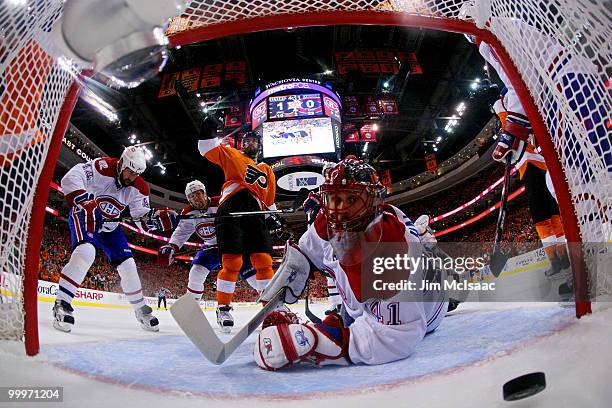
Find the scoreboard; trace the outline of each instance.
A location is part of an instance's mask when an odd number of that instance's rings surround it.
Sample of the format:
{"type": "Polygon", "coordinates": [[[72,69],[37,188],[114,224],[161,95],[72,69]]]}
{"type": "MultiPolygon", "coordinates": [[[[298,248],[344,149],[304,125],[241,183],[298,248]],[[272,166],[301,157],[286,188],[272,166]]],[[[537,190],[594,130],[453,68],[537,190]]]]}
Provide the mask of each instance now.
{"type": "Polygon", "coordinates": [[[268,99],[269,107],[269,119],[294,118],[301,118],[306,117],[321,116],[323,111],[321,95],[317,93],[318,94],[300,94],[276,96],[272,96],[268,99]]]}
{"type": "Polygon", "coordinates": [[[258,132],[262,137],[264,158],[301,155],[306,154],[334,154],[339,157],[341,145],[341,111],[342,107],[340,97],[328,85],[312,79],[302,79],[290,78],[265,85],[264,90],[258,89],[249,106],[252,130],[258,132]]]}

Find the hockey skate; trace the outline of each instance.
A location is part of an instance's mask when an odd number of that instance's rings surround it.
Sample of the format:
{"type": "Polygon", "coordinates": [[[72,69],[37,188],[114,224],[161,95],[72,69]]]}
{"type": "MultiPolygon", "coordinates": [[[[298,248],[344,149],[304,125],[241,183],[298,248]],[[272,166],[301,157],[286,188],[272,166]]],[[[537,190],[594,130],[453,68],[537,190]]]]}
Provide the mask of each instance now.
{"type": "Polygon", "coordinates": [[[135,310],[135,315],[137,319],[140,323],[142,328],[147,331],[159,332],[159,322],[157,318],[152,315],[152,309],[149,305],[145,305],[140,308],[135,310]]]}
{"type": "Polygon", "coordinates": [[[217,321],[219,325],[221,332],[225,333],[229,333],[234,324],[233,316],[229,313],[233,308],[228,305],[219,305],[216,311],[217,321]]]}
{"type": "Polygon", "coordinates": [[[53,309],[53,318],[54,316],[53,327],[58,330],[65,332],[70,332],[74,323],[74,318],[72,314],[73,310],[72,306],[67,302],[63,300],[56,300],[53,309]]]}

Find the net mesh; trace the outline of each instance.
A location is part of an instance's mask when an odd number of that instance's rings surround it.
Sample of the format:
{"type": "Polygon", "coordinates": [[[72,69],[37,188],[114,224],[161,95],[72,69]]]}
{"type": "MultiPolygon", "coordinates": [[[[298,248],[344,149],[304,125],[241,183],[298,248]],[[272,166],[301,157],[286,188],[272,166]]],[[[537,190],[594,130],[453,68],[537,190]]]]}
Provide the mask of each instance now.
{"type": "MultiPolygon", "coordinates": [[[[609,2],[590,0],[481,0],[477,6],[477,25],[486,27],[498,38],[513,60],[544,120],[568,181],[583,240],[587,242],[608,242],[612,239],[611,214],[612,169],[609,130],[605,125],[610,118],[611,96],[610,92],[612,17],[609,2]]],[[[2,303],[0,307],[0,338],[21,338],[23,334],[22,284],[29,221],[35,187],[48,151],[51,136],[63,102],[75,74],[61,60],[51,56],[48,34],[52,25],[61,15],[62,0],[12,1],[0,2],[0,208],[2,215],[0,230],[0,268],[2,303]]],[[[168,35],[178,35],[187,31],[235,22],[244,22],[246,32],[250,21],[282,15],[304,15],[302,24],[307,24],[311,13],[363,11],[393,15],[401,26],[404,16],[433,16],[450,20],[460,18],[460,9],[466,1],[454,0],[291,0],[193,0],[184,14],[173,19],[168,29],[168,35]]],[[[596,272],[590,267],[591,282],[597,281],[597,291],[610,291],[609,275],[594,279],[596,272]]],[[[607,257],[605,250],[596,249],[598,257],[607,257]]]]}
{"type": "Polygon", "coordinates": [[[2,217],[0,228],[0,339],[22,339],[24,322],[23,301],[23,278],[28,229],[35,187],[48,151],[50,141],[65,95],[72,81],[72,74],[64,68],[45,50],[50,43],[47,36],[53,23],[61,14],[61,1],[14,2],[6,1],[0,4],[0,210],[2,217]]]}

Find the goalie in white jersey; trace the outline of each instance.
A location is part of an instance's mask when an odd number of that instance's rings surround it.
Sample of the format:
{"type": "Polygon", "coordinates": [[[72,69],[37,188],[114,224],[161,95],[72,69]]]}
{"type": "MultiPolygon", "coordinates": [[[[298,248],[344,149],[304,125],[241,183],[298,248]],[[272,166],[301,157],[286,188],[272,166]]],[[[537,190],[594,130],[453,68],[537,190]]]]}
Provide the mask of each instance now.
{"type": "MultiPolygon", "coordinates": [[[[321,323],[299,323],[293,314],[282,311],[272,312],[263,323],[263,328],[255,345],[254,356],[256,363],[264,369],[276,370],[304,361],[320,365],[381,364],[406,358],[411,355],[424,336],[438,327],[446,312],[448,304],[443,291],[431,293],[430,301],[394,301],[386,296],[376,298],[368,295],[368,289],[362,279],[372,272],[362,268],[362,262],[388,252],[388,244],[399,245],[410,257],[419,257],[422,250],[417,231],[409,219],[396,207],[385,205],[383,199],[384,190],[373,167],[350,156],[325,172],[325,180],[321,187],[321,212],[300,239],[298,246],[287,245],[285,258],[271,282],[264,291],[260,300],[267,301],[281,288],[286,288],[284,301],[294,303],[303,291],[312,269],[324,270],[333,276],[343,302],[341,314],[331,314],[321,323]]],[[[413,271],[416,276],[423,271],[413,271]]]]}
{"type": "MultiPolygon", "coordinates": [[[[214,218],[197,217],[205,214],[214,215],[217,211],[219,203],[219,197],[209,197],[203,183],[197,179],[188,183],[185,190],[185,194],[189,203],[181,212],[181,216],[192,216],[193,218],[182,218],[170,239],[168,244],[160,247],[158,253],[158,260],[161,265],[167,266],[173,263],[175,253],[181,248],[194,233],[203,241],[204,247],[195,254],[189,274],[189,280],[187,289],[193,296],[196,301],[200,300],[204,291],[204,283],[209,273],[222,265],[218,247],[214,218]]],[[[240,271],[240,277],[256,290],[256,273],[249,260],[246,256],[240,271]]]]}
{"type": "Polygon", "coordinates": [[[178,220],[176,212],[169,209],[151,209],[149,202],[149,187],[140,175],[146,168],[146,160],[143,150],[133,146],[125,149],[120,159],[112,158],[99,158],[89,162],[76,165],[68,171],[61,181],[62,188],[67,202],[71,208],[68,219],[73,250],[69,261],[61,271],[58,294],[53,309],[54,327],[61,331],[70,332],[74,323],[73,310],[71,303],[94,260],[96,255],[96,247],[103,250],[111,265],[115,267],[120,276],[122,289],[143,329],[151,331],[159,331],[158,320],[153,316],[151,307],[145,304],[142,287],[135,263],[125,235],[117,222],[104,222],[105,219],[116,219],[128,207],[132,217],[147,217],[139,226],[143,231],[165,231],[174,228],[178,220]]]}

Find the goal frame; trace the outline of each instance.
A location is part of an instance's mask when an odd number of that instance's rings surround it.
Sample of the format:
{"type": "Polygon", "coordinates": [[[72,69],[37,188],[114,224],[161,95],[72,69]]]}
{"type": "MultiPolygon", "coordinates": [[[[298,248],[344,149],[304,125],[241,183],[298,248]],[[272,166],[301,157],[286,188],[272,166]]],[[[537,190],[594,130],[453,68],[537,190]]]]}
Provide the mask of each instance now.
{"type": "MultiPolygon", "coordinates": [[[[494,49],[505,72],[509,77],[530,120],[537,141],[540,146],[554,186],[567,241],[572,268],[574,272],[574,285],[576,296],[576,318],[591,313],[591,304],[588,298],[587,283],[588,279],[580,247],[582,240],[579,224],[561,162],[544,121],[524,81],[510,56],[497,37],[489,30],[478,28],[473,22],[435,16],[413,15],[392,11],[320,11],[295,14],[284,14],[251,18],[198,27],[174,34],[169,38],[171,47],[188,45],[234,35],[293,27],[348,25],[370,25],[421,28],[474,35],[486,42],[494,49]]],[[[37,304],[38,270],[46,204],[48,198],[49,186],[64,134],[66,130],[80,90],[79,81],[74,81],[63,103],[52,138],[42,172],[35,189],[32,212],[28,230],[23,289],[24,293],[25,345],[27,355],[33,356],[39,352],[37,304]]]]}

